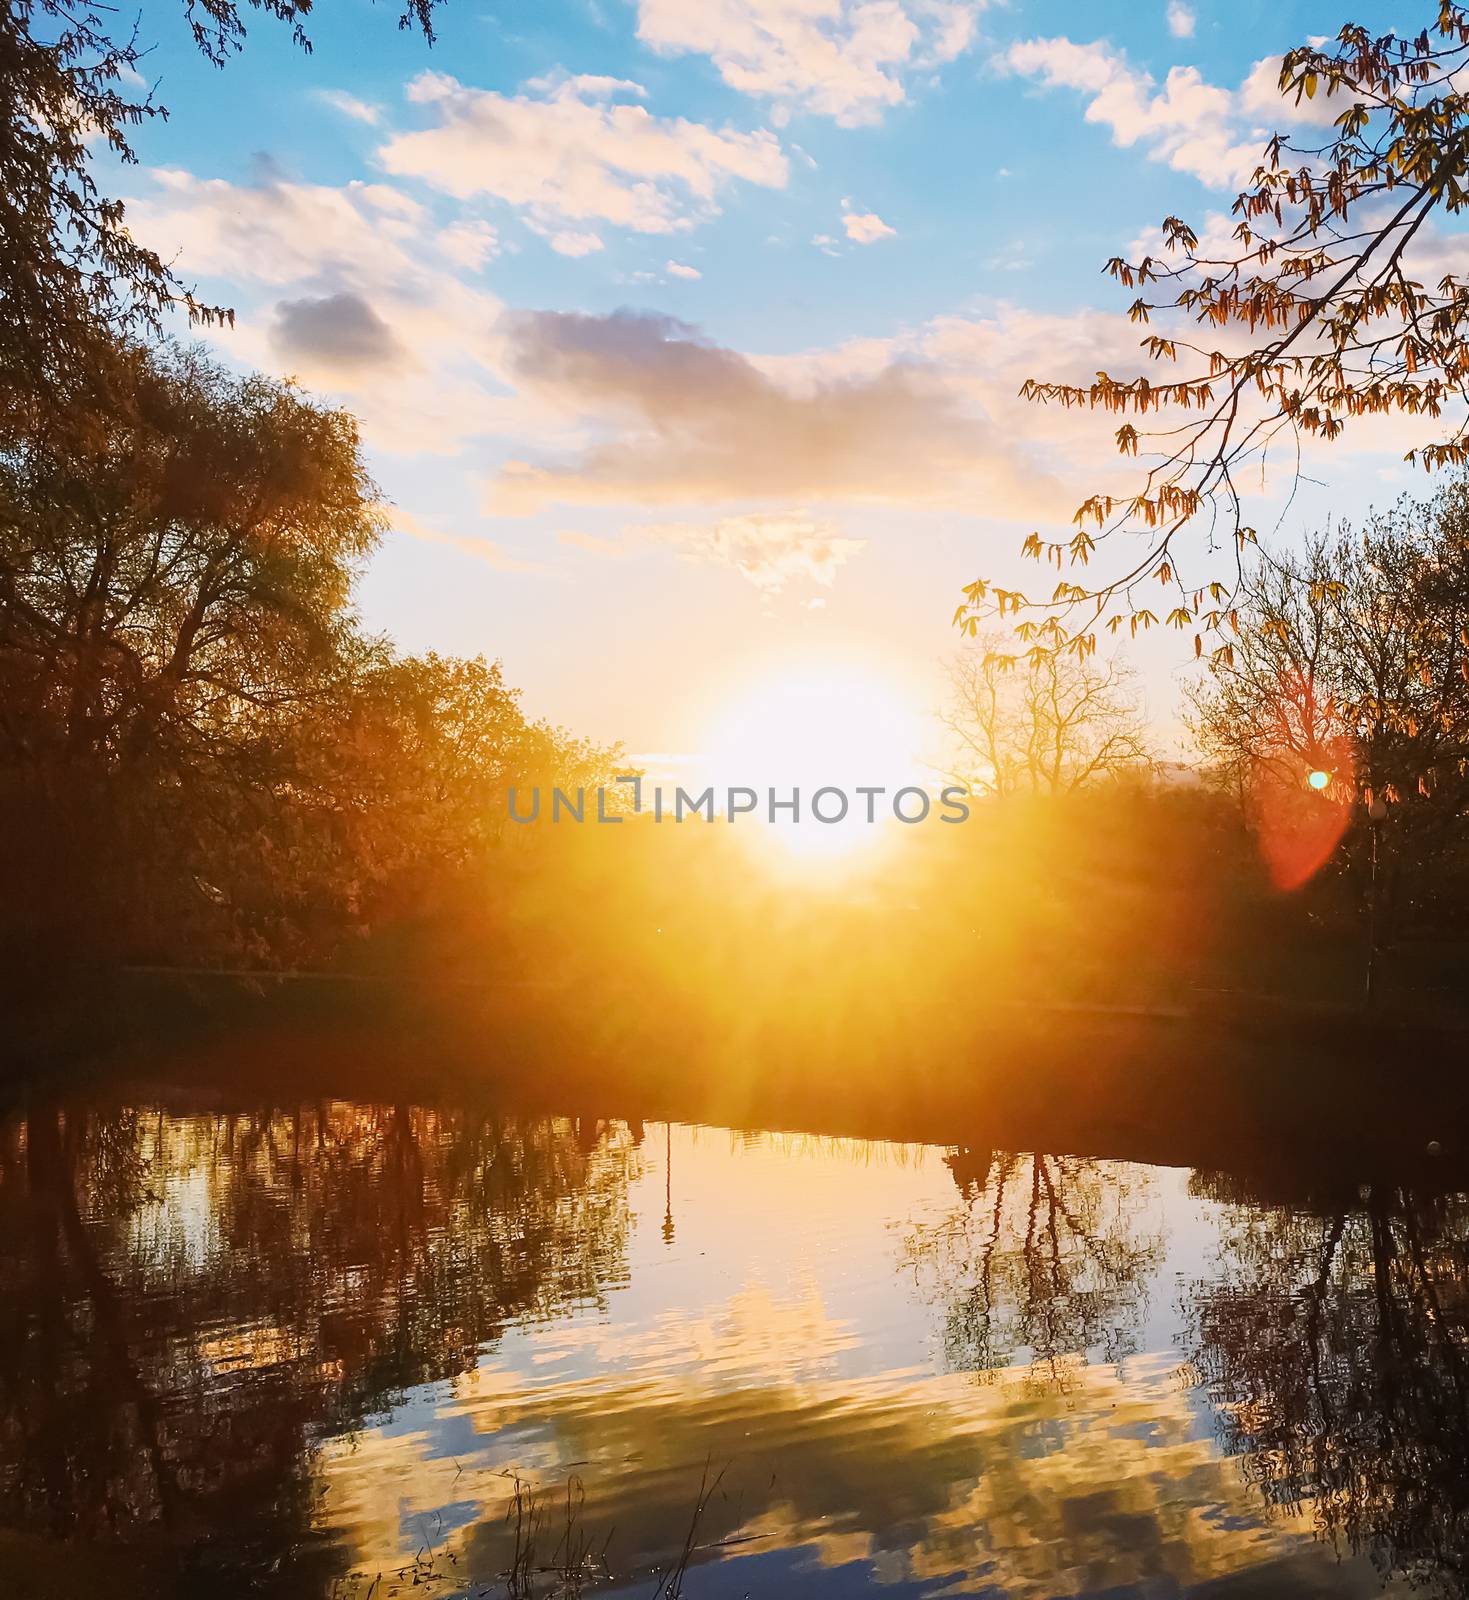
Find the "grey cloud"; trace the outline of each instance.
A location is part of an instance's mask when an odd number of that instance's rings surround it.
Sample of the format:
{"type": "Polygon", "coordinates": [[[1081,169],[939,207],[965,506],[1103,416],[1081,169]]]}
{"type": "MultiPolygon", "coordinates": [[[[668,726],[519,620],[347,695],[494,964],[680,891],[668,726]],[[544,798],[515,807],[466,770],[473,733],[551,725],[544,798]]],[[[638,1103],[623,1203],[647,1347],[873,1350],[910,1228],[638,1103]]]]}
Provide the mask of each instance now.
{"type": "Polygon", "coordinates": [[[716,502],[748,498],[919,503],[982,499],[975,509],[1001,513],[1022,501],[1032,503],[1046,476],[1033,470],[999,428],[971,414],[937,368],[919,359],[893,359],[879,369],[787,387],[739,352],[714,344],[689,325],[660,314],[623,310],[605,316],[554,312],[518,313],[506,325],[508,361],[513,377],[558,405],[599,423],[607,436],[570,461],[510,462],[491,491],[491,503],[501,508],[520,511],[548,501],[716,502]]]}
{"type": "Polygon", "coordinates": [[[275,308],[275,320],[270,331],[271,344],[283,358],[354,376],[369,370],[403,364],[408,353],[387,323],[361,295],[340,291],[332,295],[279,301],[275,308]]]}

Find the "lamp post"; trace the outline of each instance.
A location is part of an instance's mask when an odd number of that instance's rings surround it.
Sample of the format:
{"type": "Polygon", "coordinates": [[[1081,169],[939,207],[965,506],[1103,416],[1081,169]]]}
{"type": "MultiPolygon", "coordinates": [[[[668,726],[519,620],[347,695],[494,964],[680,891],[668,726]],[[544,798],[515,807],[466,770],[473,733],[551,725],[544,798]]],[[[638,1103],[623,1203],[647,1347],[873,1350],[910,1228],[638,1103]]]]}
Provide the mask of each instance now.
{"type": "Polygon", "coordinates": [[[1387,804],[1375,793],[1367,808],[1371,839],[1370,857],[1369,937],[1364,998],[1365,1009],[1372,1010],[1375,1003],[1375,973],[1378,944],[1379,894],[1378,858],[1380,826],[1388,814],[1387,804]]]}

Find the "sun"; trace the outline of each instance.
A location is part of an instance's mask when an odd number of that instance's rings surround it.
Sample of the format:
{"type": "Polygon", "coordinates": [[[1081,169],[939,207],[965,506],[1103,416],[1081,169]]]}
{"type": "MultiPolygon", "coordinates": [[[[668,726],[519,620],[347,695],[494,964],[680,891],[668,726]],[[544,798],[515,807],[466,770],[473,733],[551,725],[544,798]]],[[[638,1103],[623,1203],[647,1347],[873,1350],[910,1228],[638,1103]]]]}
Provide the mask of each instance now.
{"type": "MultiPolygon", "coordinates": [[[[721,792],[738,785],[759,792],[761,827],[746,829],[801,857],[841,856],[878,842],[888,833],[892,795],[905,787],[925,787],[930,775],[920,757],[925,719],[912,693],[897,679],[855,662],[829,661],[784,665],[734,692],[712,720],[704,764],[721,792]],[[812,813],[811,800],[820,790],[839,790],[847,799],[847,814],[841,821],[821,821],[812,813]],[[800,815],[794,819],[783,809],[770,822],[766,796],[772,789],[781,800],[800,790],[800,815]],[[883,790],[871,802],[857,791],[862,788],[883,790]],[[869,824],[865,810],[870,802],[878,820],[869,824]]],[[[840,801],[829,795],[821,805],[828,816],[836,813],[840,801]]]]}

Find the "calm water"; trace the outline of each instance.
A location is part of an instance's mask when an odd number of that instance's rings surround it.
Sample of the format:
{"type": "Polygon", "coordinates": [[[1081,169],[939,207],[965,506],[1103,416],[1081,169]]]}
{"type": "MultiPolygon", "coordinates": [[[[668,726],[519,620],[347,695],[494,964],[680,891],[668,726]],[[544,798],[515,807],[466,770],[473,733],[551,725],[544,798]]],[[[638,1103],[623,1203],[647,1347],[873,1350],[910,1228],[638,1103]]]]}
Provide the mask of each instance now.
{"type": "Polygon", "coordinates": [[[1469,1535],[1469,1204],[1370,1188],[1278,1206],[1221,1176],[1077,1159],[575,1119],[541,1120],[329,1101],[269,1115],[190,1114],[176,1105],[73,1103],[0,1124],[0,1591],[31,1595],[339,1596],[608,1593],[708,1596],[1364,1596],[1407,1591],[1409,1581],[1460,1594],[1469,1535]]]}

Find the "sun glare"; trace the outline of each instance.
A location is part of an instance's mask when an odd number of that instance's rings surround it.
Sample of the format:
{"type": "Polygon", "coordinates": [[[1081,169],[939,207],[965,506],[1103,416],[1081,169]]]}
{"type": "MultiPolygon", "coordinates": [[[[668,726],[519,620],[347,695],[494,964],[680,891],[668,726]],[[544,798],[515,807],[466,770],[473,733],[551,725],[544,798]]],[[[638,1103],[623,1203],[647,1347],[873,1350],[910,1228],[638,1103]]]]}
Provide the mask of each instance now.
{"type": "MultiPolygon", "coordinates": [[[[722,792],[736,786],[757,790],[761,801],[747,834],[781,845],[787,853],[804,858],[843,856],[881,840],[890,832],[893,794],[909,785],[927,789],[931,777],[919,759],[924,717],[898,683],[860,665],[837,662],[790,667],[734,694],[713,722],[705,756],[706,771],[722,792]],[[840,821],[821,821],[812,813],[812,799],[823,789],[843,792],[848,812],[840,821]],[[768,808],[770,790],[781,800],[800,790],[800,817],[779,808],[772,822],[768,808]],[[884,793],[871,799],[858,793],[860,788],[881,789],[884,793]],[[878,820],[869,824],[865,808],[871,803],[878,820]]],[[[820,807],[828,816],[838,812],[840,801],[828,795],[820,807]]]]}

